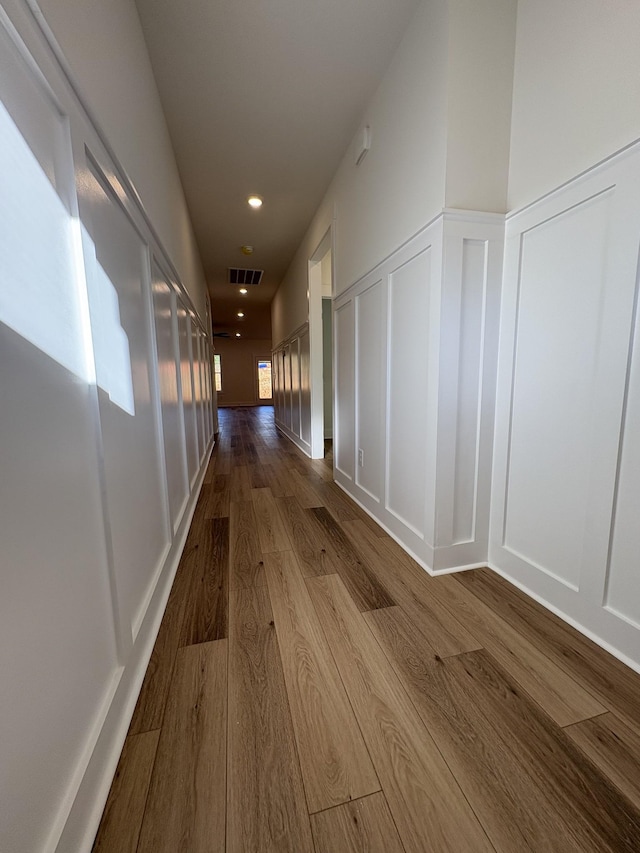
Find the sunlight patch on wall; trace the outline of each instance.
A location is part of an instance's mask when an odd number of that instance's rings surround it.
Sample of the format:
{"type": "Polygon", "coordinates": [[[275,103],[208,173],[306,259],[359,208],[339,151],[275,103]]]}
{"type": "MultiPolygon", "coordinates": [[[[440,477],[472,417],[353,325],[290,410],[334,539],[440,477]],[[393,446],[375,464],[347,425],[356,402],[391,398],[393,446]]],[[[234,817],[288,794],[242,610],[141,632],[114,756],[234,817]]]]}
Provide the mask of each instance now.
{"type": "Polygon", "coordinates": [[[4,105],[0,102],[0,137],[2,149],[0,166],[0,321],[87,384],[97,382],[115,404],[131,415],[135,414],[131,360],[128,339],[122,327],[117,292],[97,260],[89,284],[92,308],[89,312],[82,254],[80,229],[85,241],[91,241],[85,230],[71,215],[4,105]]]}
{"type": "Polygon", "coordinates": [[[0,103],[0,139],[3,143],[0,162],[0,320],[38,348],[84,381],[90,381],[92,377],[85,353],[81,311],[78,302],[76,283],[77,276],[69,213],[4,106],[0,103]]]}

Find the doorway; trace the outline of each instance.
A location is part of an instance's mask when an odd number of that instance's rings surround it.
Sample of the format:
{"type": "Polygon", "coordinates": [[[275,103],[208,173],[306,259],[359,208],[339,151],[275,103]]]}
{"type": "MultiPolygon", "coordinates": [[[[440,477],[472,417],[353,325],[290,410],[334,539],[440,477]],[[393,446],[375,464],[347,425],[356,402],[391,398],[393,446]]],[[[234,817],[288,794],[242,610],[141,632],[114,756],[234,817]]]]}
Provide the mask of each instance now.
{"type": "Polygon", "coordinates": [[[333,438],[333,352],[332,337],[333,256],[332,243],[332,231],[330,227],[309,261],[309,319],[310,353],[311,417],[311,458],[323,458],[325,454],[325,439],[329,441],[333,438]]]}
{"type": "Polygon", "coordinates": [[[256,358],[255,367],[257,401],[259,405],[272,405],[273,399],[272,366],[271,357],[256,358]]]}

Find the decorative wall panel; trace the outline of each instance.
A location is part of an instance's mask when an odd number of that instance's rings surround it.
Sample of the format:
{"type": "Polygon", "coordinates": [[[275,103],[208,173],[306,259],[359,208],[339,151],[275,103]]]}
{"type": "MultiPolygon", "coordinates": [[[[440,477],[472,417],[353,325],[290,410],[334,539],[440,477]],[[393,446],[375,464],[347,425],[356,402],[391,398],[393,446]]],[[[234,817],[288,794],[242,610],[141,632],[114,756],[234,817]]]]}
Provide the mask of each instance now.
{"type": "Polygon", "coordinates": [[[357,455],[356,478],[357,485],[364,490],[376,501],[380,501],[382,497],[385,419],[381,415],[384,410],[386,379],[386,332],[384,326],[385,290],[382,281],[378,280],[356,297],[357,327],[357,455]]]}
{"type": "Polygon", "coordinates": [[[334,433],[335,437],[334,454],[336,469],[349,480],[353,480],[355,473],[355,312],[353,300],[349,299],[336,307],[334,318],[334,344],[336,357],[335,368],[336,406],[334,416],[334,433]]]}
{"type": "Polygon", "coordinates": [[[428,406],[429,320],[431,277],[431,249],[427,249],[391,272],[389,278],[389,383],[387,405],[388,428],[386,508],[420,538],[425,537],[428,406]]]}

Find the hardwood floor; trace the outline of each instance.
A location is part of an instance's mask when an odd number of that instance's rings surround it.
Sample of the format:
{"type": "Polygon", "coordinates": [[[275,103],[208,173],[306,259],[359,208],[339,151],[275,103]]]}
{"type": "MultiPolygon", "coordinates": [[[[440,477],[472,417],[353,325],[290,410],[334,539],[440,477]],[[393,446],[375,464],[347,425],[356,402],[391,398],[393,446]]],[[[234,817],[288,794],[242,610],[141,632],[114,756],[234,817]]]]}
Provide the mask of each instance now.
{"type": "Polygon", "coordinates": [[[432,578],[332,482],[332,458],[310,461],[275,429],[271,408],[220,410],[220,440],[214,451],[94,846],[95,853],[478,853],[638,853],[640,849],[640,676],[487,569],[432,578]]]}

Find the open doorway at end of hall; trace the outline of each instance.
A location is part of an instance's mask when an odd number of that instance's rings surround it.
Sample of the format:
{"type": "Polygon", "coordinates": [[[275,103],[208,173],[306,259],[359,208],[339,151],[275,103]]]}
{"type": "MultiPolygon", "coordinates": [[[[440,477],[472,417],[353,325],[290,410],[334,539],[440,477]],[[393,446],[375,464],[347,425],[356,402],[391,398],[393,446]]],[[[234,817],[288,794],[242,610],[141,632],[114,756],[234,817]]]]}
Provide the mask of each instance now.
{"type": "Polygon", "coordinates": [[[272,366],[271,356],[265,357],[258,357],[255,359],[256,371],[256,385],[257,401],[258,405],[273,405],[272,366]]]}
{"type": "Polygon", "coordinates": [[[309,260],[309,317],[310,351],[311,417],[311,458],[320,458],[331,453],[333,436],[333,338],[332,321],[333,271],[332,232],[330,228],[309,260]]]}
{"type": "Polygon", "coordinates": [[[333,339],[332,316],[332,306],[331,297],[322,296],[322,328],[323,350],[323,403],[324,425],[325,452],[331,447],[333,438],[333,339]]]}

